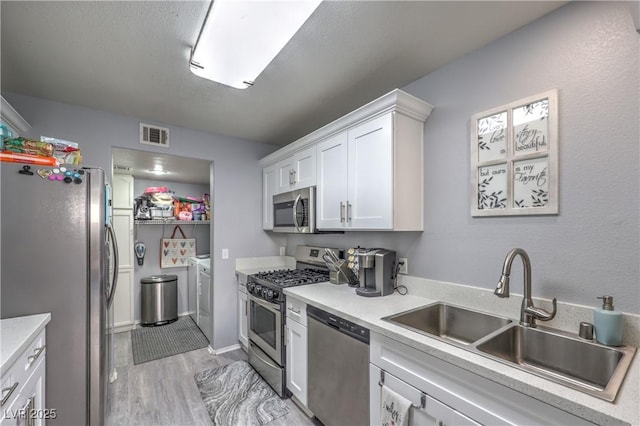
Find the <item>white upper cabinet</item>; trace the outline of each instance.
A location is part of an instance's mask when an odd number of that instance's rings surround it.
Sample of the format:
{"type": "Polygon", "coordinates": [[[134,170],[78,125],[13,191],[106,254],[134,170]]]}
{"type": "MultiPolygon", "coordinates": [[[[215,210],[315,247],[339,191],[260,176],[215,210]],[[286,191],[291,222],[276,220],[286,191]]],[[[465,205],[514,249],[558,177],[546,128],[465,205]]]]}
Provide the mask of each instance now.
{"type": "Polygon", "coordinates": [[[277,166],[277,193],[281,193],[307,187],[316,186],[316,147],[312,146],[285,159],[279,162],[277,166]]]}
{"type": "Polygon", "coordinates": [[[390,112],[363,123],[318,144],[317,226],[318,230],[376,230],[419,231],[423,229],[423,168],[422,123],[395,112],[390,112]]]}
{"type": "Polygon", "coordinates": [[[393,135],[393,113],[389,113],[353,128],[348,131],[348,139],[347,198],[346,202],[347,226],[353,229],[382,229],[389,230],[393,229],[393,150],[394,146],[393,135]]]}
{"type": "Polygon", "coordinates": [[[317,190],[316,213],[316,227],[323,229],[341,229],[347,226],[346,218],[347,182],[347,133],[346,131],[320,142],[317,146],[317,190]]]}
{"type": "Polygon", "coordinates": [[[273,196],[277,191],[279,174],[280,170],[277,164],[263,169],[263,229],[266,230],[273,230],[273,203],[272,205],[273,196]]]}
{"type": "Polygon", "coordinates": [[[112,180],[113,184],[112,193],[112,205],[114,209],[133,209],[134,205],[134,176],[118,174],[114,174],[112,180]]]}
{"type": "MultiPolygon", "coordinates": [[[[366,230],[423,231],[424,186],[423,169],[423,125],[434,107],[400,90],[396,89],[262,159],[261,164],[268,167],[276,166],[277,193],[317,185],[316,226],[318,230],[366,230]]],[[[270,199],[265,209],[272,208],[270,199]]],[[[264,172],[265,183],[268,176],[264,172]]]]}

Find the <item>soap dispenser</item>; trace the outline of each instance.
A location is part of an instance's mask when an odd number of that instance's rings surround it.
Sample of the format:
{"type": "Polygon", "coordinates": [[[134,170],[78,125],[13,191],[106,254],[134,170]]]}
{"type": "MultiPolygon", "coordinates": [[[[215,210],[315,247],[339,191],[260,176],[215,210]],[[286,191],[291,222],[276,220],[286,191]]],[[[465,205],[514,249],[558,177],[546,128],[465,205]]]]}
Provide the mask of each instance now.
{"type": "Polygon", "coordinates": [[[596,299],[603,299],[603,305],[601,309],[594,309],[594,326],[596,334],[596,339],[598,343],[610,346],[620,346],[622,342],[623,326],[623,318],[621,312],[614,311],[613,300],[612,296],[605,295],[596,299]]]}

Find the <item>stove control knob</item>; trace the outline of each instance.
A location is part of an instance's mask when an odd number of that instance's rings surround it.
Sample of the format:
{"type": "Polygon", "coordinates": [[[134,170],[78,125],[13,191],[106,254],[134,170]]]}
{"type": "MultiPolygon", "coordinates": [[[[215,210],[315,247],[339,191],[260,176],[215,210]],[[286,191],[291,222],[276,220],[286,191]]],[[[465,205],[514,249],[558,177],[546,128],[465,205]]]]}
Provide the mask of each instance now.
{"type": "Polygon", "coordinates": [[[263,288],[261,293],[263,298],[267,299],[268,291],[270,291],[266,288],[263,288]]]}
{"type": "Polygon", "coordinates": [[[278,299],[279,295],[279,293],[276,289],[275,291],[274,289],[273,294],[272,300],[274,300],[278,299]]]}
{"type": "Polygon", "coordinates": [[[247,283],[246,286],[248,292],[252,293],[253,290],[255,286],[255,283],[251,282],[252,283],[247,283]]]}
{"type": "Polygon", "coordinates": [[[274,296],[274,291],[270,289],[269,289],[266,294],[266,299],[269,300],[273,300],[274,296]]]}
{"type": "Polygon", "coordinates": [[[262,294],[261,293],[262,288],[259,284],[255,286],[253,294],[258,295],[262,294]]]}

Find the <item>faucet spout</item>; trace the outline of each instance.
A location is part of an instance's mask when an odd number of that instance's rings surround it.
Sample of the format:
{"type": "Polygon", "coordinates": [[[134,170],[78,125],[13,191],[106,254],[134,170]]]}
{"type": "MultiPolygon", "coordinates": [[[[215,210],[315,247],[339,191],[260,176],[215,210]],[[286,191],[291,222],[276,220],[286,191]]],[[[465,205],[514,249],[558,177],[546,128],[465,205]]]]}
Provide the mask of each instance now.
{"type": "Polygon", "coordinates": [[[520,324],[525,327],[536,327],[536,319],[547,321],[553,319],[556,313],[556,298],[553,299],[553,312],[548,312],[543,309],[535,307],[531,295],[531,263],[528,255],[523,249],[517,248],[513,248],[507,255],[504,262],[501,276],[494,292],[498,297],[505,298],[510,296],[509,291],[510,271],[514,260],[518,255],[522,259],[524,274],[523,278],[524,286],[523,303],[522,301],[520,324]]]}

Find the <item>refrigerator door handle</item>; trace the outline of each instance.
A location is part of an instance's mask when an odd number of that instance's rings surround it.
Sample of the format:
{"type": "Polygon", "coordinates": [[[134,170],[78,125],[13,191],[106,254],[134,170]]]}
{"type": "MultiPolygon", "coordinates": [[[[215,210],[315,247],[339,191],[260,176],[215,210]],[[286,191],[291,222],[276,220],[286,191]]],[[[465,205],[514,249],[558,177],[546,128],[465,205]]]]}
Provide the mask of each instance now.
{"type": "Polygon", "coordinates": [[[107,309],[111,308],[115,295],[117,284],[119,264],[118,248],[117,241],[114,230],[111,225],[107,225],[108,233],[109,238],[112,242],[114,258],[113,269],[113,281],[111,287],[111,291],[107,298],[107,309]]]}

